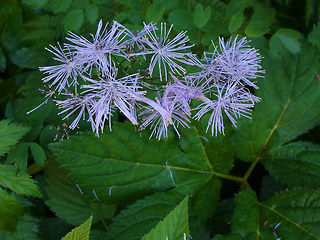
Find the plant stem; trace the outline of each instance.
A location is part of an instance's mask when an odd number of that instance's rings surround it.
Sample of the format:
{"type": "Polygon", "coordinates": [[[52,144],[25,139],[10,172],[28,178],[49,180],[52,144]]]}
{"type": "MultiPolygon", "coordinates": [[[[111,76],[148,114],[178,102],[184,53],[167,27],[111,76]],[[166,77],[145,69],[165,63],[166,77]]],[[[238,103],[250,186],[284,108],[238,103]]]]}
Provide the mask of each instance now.
{"type": "Polygon", "coordinates": [[[216,172],[214,172],[214,175],[221,178],[231,180],[233,181],[242,183],[243,181],[243,177],[240,177],[227,174],[216,172]]]}

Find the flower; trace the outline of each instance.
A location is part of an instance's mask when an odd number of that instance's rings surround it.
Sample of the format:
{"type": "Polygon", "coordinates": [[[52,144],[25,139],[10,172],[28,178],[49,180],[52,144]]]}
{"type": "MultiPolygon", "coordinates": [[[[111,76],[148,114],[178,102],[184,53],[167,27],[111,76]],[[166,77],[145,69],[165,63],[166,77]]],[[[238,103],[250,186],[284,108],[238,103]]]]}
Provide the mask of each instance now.
{"type": "Polygon", "coordinates": [[[243,38],[238,41],[236,36],[234,40],[230,39],[226,44],[223,38],[219,38],[219,48],[212,42],[213,46],[215,50],[213,53],[205,53],[205,59],[206,64],[204,65],[205,73],[212,76],[216,80],[222,82],[231,81],[231,82],[235,81],[242,85],[246,85],[258,88],[252,80],[262,76],[260,74],[264,73],[260,65],[261,57],[257,50],[248,46],[249,41],[243,38]]]}
{"type": "Polygon", "coordinates": [[[111,65],[110,56],[113,55],[118,55],[122,56],[125,48],[123,41],[126,36],[125,29],[120,26],[123,26],[115,22],[108,31],[107,27],[108,25],[107,23],[103,29],[102,19],[100,21],[95,35],[90,34],[94,42],[91,42],[82,36],[79,36],[69,31],[69,37],[65,38],[73,44],[65,44],[71,49],[76,50],[78,54],[81,58],[85,59],[87,65],[85,69],[91,69],[94,65],[100,71],[107,67],[111,65]]]}
{"type": "Polygon", "coordinates": [[[79,58],[77,57],[77,53],[73,51],[67,46],[63,49],[58,42],[58,47],[50,46],[53,49],[46,48],[46,50],[50,52],[54,55],[53,59],[62,63],[63,64],[57,65],[44,67],[40,67],[39,70],[45,72],[43,73],[50,74],[42,79],[44,83],[52,81],[48,87],[56,86],[55,90],[56,90],[60,93],[67,87],[74,86],[76,92],[78,83],[77,79],[79,75],[81,75],[83,71],[83,66],[84,62],[79,58]]]}
{"type": "Polygon", "coordinates": [[[176,63],[176,61],[181,63],[190,64],[188,57],[192,53],[184,52],[183,51],[192,47],[194,45],[185,45],[189,40],[185,35],[186,32],[181,32],[177,35],[171,40],[168,38],[173,26],[172,24],[167,32],[166,23],[161,23],[160,32],[160,36],[157,36],[155,29],[145,28],[145,30],[149,38],[144,38],[142,41],[147,45],[148,49],[139,53],[135,53],[131,54],[132,56],[137,55],[153,54],[150,61],[149,68],[149,72],[151,76],[155,67],[157,64],[161,81],[162,79],[162,66],[164,69],[164,74],[167,81],[168,73],[167,66],[170,70],[170,71],[174,73],[178,73],[187,71],[183,67],[176,63]]]}
{"type": "Polygon", "coordinates": [[[92,129],[94,125],[92,121],[92,107],[93,107],[95,103],[94,99],[90,95],[80,96],[69,93],[67,93],[63,95],[66,95],[70,97],[70,98],[63,100],[55,100],[56,103],[59,109],[65,109],[60,112],[59,111],[59,115],[68,112],[68,113],[63,119],[63,120],[70,117],[72,115],[78,111],[80,111],[79,112],[77,116],[74,120],[69,126],[70,129],[75,129],[81,119],[81,117],[84,121],[86,117],[86,112],[88,116],[88,121],[92,122],[91,123],[92,129]]]}
{"type": "Polygon", "coordinates": [[[117,79],[117,70],[115,66],[113,66],[108,68],[104,69],[105,76],[98,79],[100,80],[94,80],[89,78],[85,78],[88,84],[82,86],[82,89],[85,89],[84,94],[90,93],[90,96],[95,100],[95,104],[92,106],[92,110],[94,117],[94,128],[97,134],[98,134],[99,127],[103,131],[105,120],[109,120],[109,127],[111,130],[111,121],[112,113],[116,107],[135,125],[139,124],[137,123],[136,109],[136,99],[145,93],[139,91],[140,88],[137,82],[139,78],[136,74],[130,75],[123,78],[117,79]]]}
{"type": "Polygon", "coordinates": [[[216,96],[218,100],[212,100],[203,95],[198,98],[204,102],[198,106],[195,110],[199,110],[194,117],[197,121],[205,114],[212,110],[212,112],[208,122],[207,131],[211,125],[211,131],[213,136],[214,134],[216,137],[218,132],[224,134],[224,130],[223,113],[224,112],[231,122],[236,128],[236,118],[243,116],[251,119],[250,114],[255,102],[260,101],[257,97],[252,95],[249,91],[235,83],[228,83],[217,89],[216,96]]]}
{"type": "Polygon", "coordinates": [[[145,103],[149,105],[142,107],[145,109],[141,112],[140,116],[142,116],[142,123],[140,126],[139,130],[142,130],[150,126],[151,129],[153,129],[150,137],[151,138],[154,134],[159,141],[163,137],[168,137],[168,129],[169,125],[172,125],[174,129],[178,136],[180,136],[178,129],[179,124],[184,127],[189,127],[188,124],[190,121],[183,110],[181,109],[181,105],[177,103],[174,97],[168,94],[168,87],[165,87],[164,93],[163,93],[162,98],[158,92],[158,97],[155,102],[145,97],[138,100],[145,103]]]}

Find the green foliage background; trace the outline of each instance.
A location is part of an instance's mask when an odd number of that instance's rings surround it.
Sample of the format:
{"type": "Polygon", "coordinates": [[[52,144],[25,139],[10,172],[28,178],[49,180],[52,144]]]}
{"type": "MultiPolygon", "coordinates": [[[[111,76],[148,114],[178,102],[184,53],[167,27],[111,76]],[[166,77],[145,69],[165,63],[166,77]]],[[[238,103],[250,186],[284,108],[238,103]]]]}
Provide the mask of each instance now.
{"type": "Polygon", "coordinates": [[[319,0],[266,0],[262,1],[248,0],[153,0],[3,0],[0,4],[0,103],[1,111],[0,132],[0,239],[90,239],[160,239],[164,240],[197,239],[204,240],[217,239],[320,239],[320,130],[319,126],[320,114],[320,63],[319,59],[320,49],[319,0]],[[263,100],[256,105],[251,119],[240,119],[238,129],[227,124],[225,136],[212,137],[206,130],[206,121],[192,122],[190,129],[183,129],[180,138],[170,133],[169,138],[159,141],[149,138],[149,132],[138,133],[128,122],[115,122],[112,133],[107,131],[97,139],[85,123],[76,131],[69,131],[66,139],[67,122],[62,121],[54,104],[50,102],[30,114],[25,114],[45,100],[38,90],[43,87],[38,67],[53,64],[52,59],[45,47],[63,41],[68,31],[87,37],[94,32],[100,18],[106,23],[115,20],[132,29],[138,29],[146,22],[169,22],[176,33],[187,30],[194,51],[200,58],[203,51],[212,51],[211,41],[216,43],[219,37],[246,36],[263,57],[264,78],[258,81],[259,89],[254,92],[263,100]]]}

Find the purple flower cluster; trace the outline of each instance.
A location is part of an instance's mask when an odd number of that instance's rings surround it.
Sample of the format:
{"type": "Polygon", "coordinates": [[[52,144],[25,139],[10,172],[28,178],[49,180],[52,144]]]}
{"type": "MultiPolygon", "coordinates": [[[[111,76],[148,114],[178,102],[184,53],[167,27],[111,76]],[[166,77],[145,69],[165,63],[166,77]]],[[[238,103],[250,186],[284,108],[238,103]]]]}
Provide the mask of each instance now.
{"type": "Polygon", "coordinates": [[[224,132],[224,117],[226,117],[236,126],[236,119],[242,116],[250,119],[250,113],[255,103],[260,99],[251,94],[248,87],[257,88],[255,80],[263,75],[260,64],[261,57],[257,51],[249,46],[246,38],[230,40],[226,42],[220,37],[218,47],[213,43],[214,52],[205,52],[202,61],[190,51],[193,45],[188,44],[188,39],[185,32],[181,32],[172,37],[172,24],[169,28],[162,22],[159,29],[154,23],[145,24],[141,31],[133,32],[117,22],[104,26],[100,20],[95,36],[91,35],[92,41],[70,32],[67,38],[69,43],[48,49],[59,64],[40,68],[46,75],[43,80],[53,91],[46,97],[52,97],[54,92],[56,96],[55,101],[64,119],[73,117],[73,121],[69,127],[74,129],[82,118],[91,124],[92,130],[98,135],[104,128],[107,121],[111,131],[113,113],[117,110],[141,130],[148,128],[153,129],[150,137],[154,136],[158,139],[168,136],[168,130],[171,126],[179,136],[178,126],[189,127],[191,117],[198,120],[206,114],[210,115],[207,130],[211,130],[213,136],[224,132]],[[143,76],[142,71],[129,73],[130,68],[124,70],[119,61],[137,62],[142,62],[150,64],[146,70],[149,76],[143,76]],[[186,68],[189,64],[198,68],[198,72],[187,73],[186,68]],[[190,104],[193,99],[202,102],[192,109],[190,104]],[[162,84],[154,84],[155,79],[162,84]]]}

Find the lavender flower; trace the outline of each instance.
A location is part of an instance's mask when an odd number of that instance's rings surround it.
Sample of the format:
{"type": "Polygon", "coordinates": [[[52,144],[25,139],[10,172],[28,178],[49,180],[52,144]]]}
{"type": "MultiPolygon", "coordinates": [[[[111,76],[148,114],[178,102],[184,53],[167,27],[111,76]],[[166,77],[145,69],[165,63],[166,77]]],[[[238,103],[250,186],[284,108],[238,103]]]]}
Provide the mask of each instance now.
{"type": "Polygon", "coordinates": [[[64,49],[63,50],[58,42],[58,47],[51,46],[52,50],[47,48],[45,49],[50,52],[54,55],[53,59],[63,64],[58,65],[43,67],[38,68],[46,74],[50,74],[42,79],[44,83],[52,81],[48,87],[56,86],[55,90],[57,90],[60,94],[65,87],[75,86],[75,91],[77,88],[78,82],[77,80],[78,76],[82,74],[83,70],[83,63],[81,59],[77,58],[77,54],[70,50],[69,46],[64,49]]]}
{"type": "Polygon", "coordinates": [[[69,37],[65,38],[73,44],[66,44],[69,48],[76,50],[79,55],[84,58],[87,64],[86,69],[90,69],[92,66],[96,66],[99,71],[111,65],[110,58],[111,54],[123,56],[124,54],[125,45],[122,42],[126,35],[125,33],[125,29],[122,28],[121,25],[116,22],[115,21],[110,30],[107,29],[108,23],[104,28],[101,19],[100,21],[95,35],[91,35],[94,42],[91,42],[82,36],[79,36],[69,31],[69,37]]]}
{"type": "Polygon", "coordinates": [[[94,114],[94,128],[97,134],[98,134],[99,127],[103,131],[105,120],[109,120],[109,127],[111,130],[111,121],[112,113],[116,107],[135,125],[138,125],[136,113],[136,102],[135,98],[139,97],[145,93],[139,91],[140,88],[137,83],[138,79],[137,74],[127,76],[123,78],[117,79],[117,70],[114,66],[108,68],[104,70],[104,78],[99,78],[99,80],[94,80],[89,78],[85,78],[88,84],[82,86],[82,89],[86,89],[83,93],[87,94],[90,93],[91,97],[95,100],[95,104],[91,107],[94,114]]]}
{"type": "Polygon", "coordinates": [[[156,24],[150,23],[148,24],[144,24],[144,28],[140,31],[137,31],[135,34],[128,29],[124,27],[122,27],[126,29],[126,33],[129,38],[129,39],[125,41],[125,44],[130,45],[128,46],[133,47],[136,45],[138,48],[138,50],[146,50],[146,48],[144,45],[144,38],[147,34],[147,32],[150,32],[156,30],[156,24]]]}
{"type": "Polygon", "coordinates": [[[213,135],[217,136],[218,131],[219,132],[224,134],[223,111],[235,127],[237,122],[236,119],[242,116],[250,118],[250,113],[255,102],[259,100],[257,97],[251,95],[247,90],[242,87],[240,87],[235,83],[228,83],[221,88],[217,88],[217,93],[214,95],[218,98],[216,100],[212,100],[203,95],[198,98],[204,102],[195,109],[199,110],[194,117],[197,121],[205,114],[212,110],[212,113],[209,119],[207,129],[208,130],[211,125],[211,131],[213,135]]]}
{"type": "Polygon", "coordinates": [[[68,112],[68,113],[63,119],[63,120],[68,118],[72,115],[78,111],[78,115],[77,116],[68,128],[72,129],[76,128],[78,124],[81,119],[81,117],[84,121],[86,117],[86,113],[88,115],[88,119],[91,123],[92,129],[94,125],[92,121],[92,107],[93,107],[95,103],[93,99],[90,95],[80,96],[68,93],[69,94],[63,94],[68,96],[71,97],[65,100],[55,100],[56,103],[59,109],[63,109],[59,114],[59,115],[68,112]]]}
{"type": "Polygon", "coordinates": [[[183,52],[183,51],[192,47],[194,45],[185,45],[189,40],[185,35],[186,32],[181,32],[177,35],[171,40],[168,38],[173,26],[172,24],[167,32],[166,23],[161,23],[160,32],[160,36],[157,36],[155,29],[149,30],[151,29],[146,28],[146,33],[150,39],[143,39],[143,42],[148,46],[147,50],[140,53],[135,53],[131,55],[138,55],[153,54],[150,61],[149,68],[149,72],[151,76],[155,66],[158,65],[159,74],[162,81],[162,66],[164,69],[164,74],[167,81],[168,73],[167,66],[171,72],[180,74],[180,72],[184,72],[186,71],[183,67],[176,63],[176,61],[182,63],[189,64],[188,57],[191,53],[187,53],[183,52]]]}
{"type": "Polygon", "coordinates": [[[206,64],[201,67],[205,69],[203,73],[205,77],[213,77],[215,80],[224,82],[229,81],[235,81],[242,85],[246,85],[258,88],[252,80],[256,79],[257,77],[261,77],[260,73],[261,74],[265,72],[261,68],[260,63],[261,57],[259,53],[254,49],[248,46],[249,41],[243,38],[238,41],[236,36],[235,40],[230,39],[226,44],[223,38],[219,38],[219,48],[212,43],[214,48],[215,49],[213,53],[205,53],[205,59],[206,64]]]}
{"type": "Polygon", "coordinates": [[[141,112],[140,116],[142,116],[142,123],[140,126],[139,130],[143,130],[149,126],[152,130],[150,137],[151,138],[154,134],[159,141],[163,137],[168,137],[168,128],[171,124],[179,137],[180,135],[178,130],[178,126],[181,125],[184,127],[188,127],[187,122],[191,122],[180,108],[174,101],[174,99],[166,96],[164,92],[164,96],[156,98],[156,102],[153,101],[147,98],[141,99],[140,100],[149,105],[145,106],[143,111],[141,112]]]}
{"type": "Polygon", "coordinates": [[[213,45],[214,49],[212,53],[204,53],[204,59],[200,61],[197,56],[188,51],[193,45],[186,45],[189,41],[184,32],[179,32],[172,40],[168,39],[172,29],[172,25],[167,29],[166,23],[161,23],[160,29],[156,28],[155,23],[145,24],[143,29],[135,33],[118,23],[114,22],[111,26],[105,25],[100,20],[96,33],[92,37],[92,41],[70,32],[67,38],[71,43],[65,44],[63,49],[60,45],[47,50],[53,54],[55,60],[63,64],[39,68],[48,76],[43,78],[43,83],[49,83],[49,87],[56,87],[46,95],[46,100],[31,112],[49,101],[52,96],[56,97],[55,102],[61,111],[59,114],[66,114],[63,119],[75,116],[69,128],[75,129],[81,119],[87,120],[91,125],[92,130],[97,134],[104,129],[107,121],[111,131],[113,113],[118,110],[134,125],[139,125],[139,131],[151,127],[151,135],[159,139],[167,137],[169,128],[173,128],[180,138],[178,127],[189,127],[192,112],[196,111],[194,119],[199,120],[206,114],[211,114],[208,122],[207,131],[211,128],[212,135],[217,136],[218,132],[224,133],[224,115],[236,126],[238,117],[245,117],[249,118],[253,107],[260,99],[249,92],[246,86],[252,86],[256,88],[255,79],[263,73],[260,66],[261,57],[255,49],[250,48],[246,39],[231,39],[226,42],[220,37],[218,46],[213,45]],[[154,85],[150,82],[143,82],[145,69],[132,72],[131,64],[125,69],[118,70],[113,56],[122,56],[124,61],[129,60],[126,52],[131,56],[143,56],[146,61],[146,55],[151,55],[148,69],[151,76],[158,67],[160,81],[165,77],[166,82],[164,86],[154,85]],[[178,78],[177,75],[185,74],[185,65],[192,65],[197,67],[201,70],[178,78]],[[203,102],[194,109],[190,108],[191,102],[196,99],[203,102]],[[148,96],[150,91],[156,91],[157,99],[151,100],[148,96]]]}

